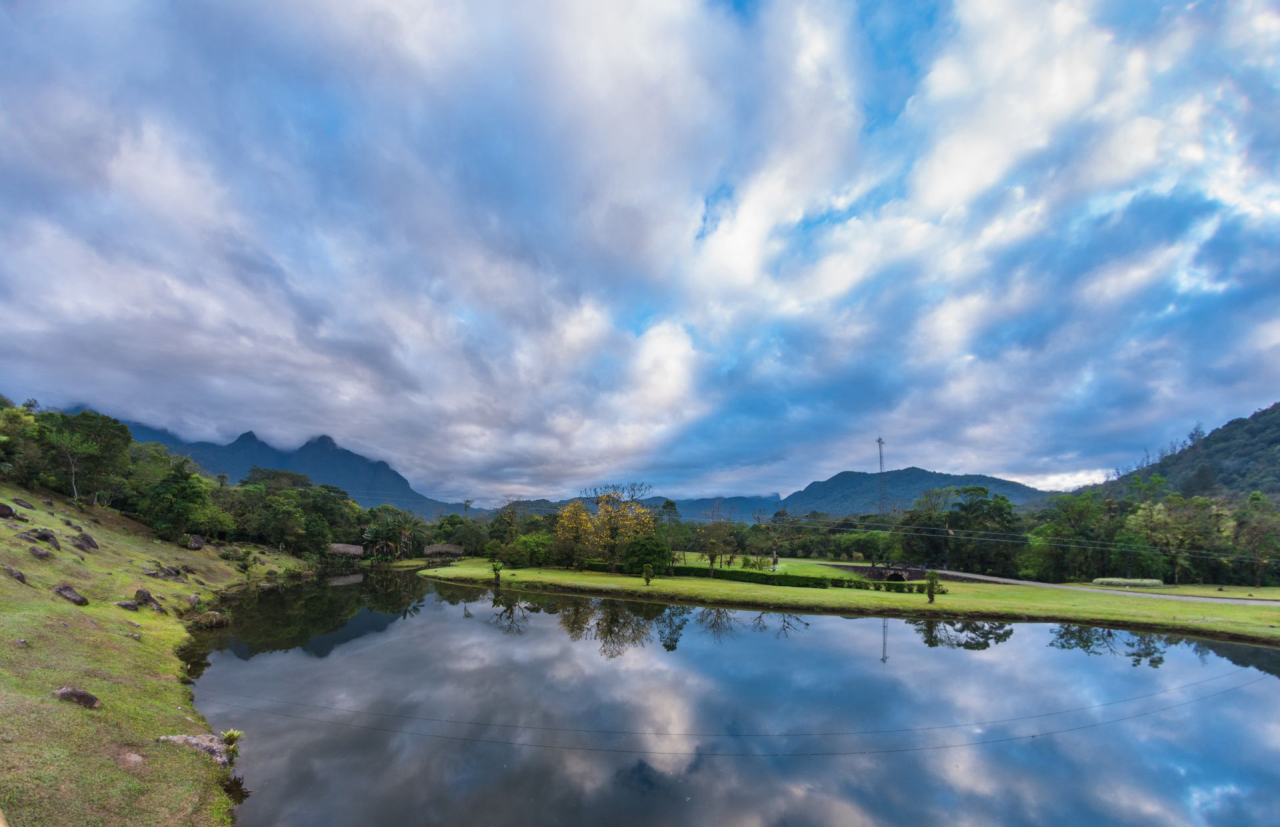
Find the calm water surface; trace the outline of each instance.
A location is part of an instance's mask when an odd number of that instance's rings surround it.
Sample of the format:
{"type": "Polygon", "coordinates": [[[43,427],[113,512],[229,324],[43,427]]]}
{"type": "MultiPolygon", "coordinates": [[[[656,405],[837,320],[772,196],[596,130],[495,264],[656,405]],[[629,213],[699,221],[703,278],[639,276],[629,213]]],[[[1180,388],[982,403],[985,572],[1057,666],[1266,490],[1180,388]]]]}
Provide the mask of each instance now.
{"type": "Polygon", "coordinates": [[[202,640],[191,656],[197,706],[217,731],[235,727],[248,733],[236,769],[251,794],[237,810],[240,825],[563,824],[1047,824],[1276,825],[1280,815],[1280,652],[1268,649],[1064,625],[900,621],[701,609],[667,604],[555,597],[434,584],[410,574],[387,574],[344,585],[320,584],[246,599],[231,630],[202,640]]]}

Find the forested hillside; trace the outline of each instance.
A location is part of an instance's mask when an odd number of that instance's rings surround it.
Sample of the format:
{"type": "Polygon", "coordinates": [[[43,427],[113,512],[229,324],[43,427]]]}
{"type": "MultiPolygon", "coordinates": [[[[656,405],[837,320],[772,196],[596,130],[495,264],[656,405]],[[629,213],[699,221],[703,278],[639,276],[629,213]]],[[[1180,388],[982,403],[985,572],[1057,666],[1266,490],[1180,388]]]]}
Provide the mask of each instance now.
{"type": "Polygon", "coordinates": [[[1272,495],[1280,494],[1280,402],[1244,418],[1235,419],[1205,435],[1198,425],[1184,441],[1162,448],[1154,460],[1147,459],[1103,487],[1110,489],[1125,489],[1136,479],[1148,479],[1155,475],[1162,477],[1171,489],[1188,496],[1218,493],[1241,496],[1257,491],[1272,495]]]}
{"type": "MultiPolygon", "coordinates": [[[[986,488],[990,493],[1002,495],[1015,505],[1022,505],[1045,498],[1047,493],[1019,483],[984,475],[957,475],[929,471],[915,467],[885,472],[886,499],[889,509],[905,509],[927,491],[949,487],[960,488],[977,485],[986,488]]],[[[806,514],[814,511],[835,515],[849,515],[875,513],[879,505],[879,481],[876,473],[845,471],[826,480],[812,483],[804,489],[785,498],[782,506],[791,514],[806,514]]]]}

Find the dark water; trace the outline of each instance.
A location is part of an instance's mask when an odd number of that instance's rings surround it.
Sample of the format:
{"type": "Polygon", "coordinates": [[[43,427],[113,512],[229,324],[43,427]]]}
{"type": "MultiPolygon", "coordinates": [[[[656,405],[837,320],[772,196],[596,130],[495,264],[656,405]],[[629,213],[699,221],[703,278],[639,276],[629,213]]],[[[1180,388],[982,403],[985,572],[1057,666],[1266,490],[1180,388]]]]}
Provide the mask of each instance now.
{"type": "Polygon", "coordinates": [[[236,769],[251,793],[237,812],[241,825],[562,824],[1045,824],[1276,825],[1280,818],[1280,653],[1268,649],[1050,624],[952,623],[788,615],[535,595],[432,584],[412,575],[390,574],[352,585],[307,587],[246,600],[231,631],[204,639],[192,657],[197,705],[217,731],[235,727],[248,733],[236,769]]]}

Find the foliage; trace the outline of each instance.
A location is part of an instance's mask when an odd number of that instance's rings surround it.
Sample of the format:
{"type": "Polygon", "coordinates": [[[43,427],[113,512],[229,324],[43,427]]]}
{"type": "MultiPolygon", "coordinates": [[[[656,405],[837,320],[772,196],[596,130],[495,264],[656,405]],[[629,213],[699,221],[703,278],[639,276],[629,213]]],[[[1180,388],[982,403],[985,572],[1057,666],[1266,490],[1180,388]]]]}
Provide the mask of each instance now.
{"type": "Polygon", "coordinates": [[[623,550],[623,569],[628,573],[637,574],[642,572],[646,567],[653,571],[667,572],[672,562],[671,551],[663,540],[652,533],[632,539],[623,550]]]}
{"type": "Polygon", "coordinates": [[[1156,579],[1116,578],[1097,578],[1091,581],[1094,585],[1114,587],[1155,588],[1165,587],[1163,581],[1156,579]]]}

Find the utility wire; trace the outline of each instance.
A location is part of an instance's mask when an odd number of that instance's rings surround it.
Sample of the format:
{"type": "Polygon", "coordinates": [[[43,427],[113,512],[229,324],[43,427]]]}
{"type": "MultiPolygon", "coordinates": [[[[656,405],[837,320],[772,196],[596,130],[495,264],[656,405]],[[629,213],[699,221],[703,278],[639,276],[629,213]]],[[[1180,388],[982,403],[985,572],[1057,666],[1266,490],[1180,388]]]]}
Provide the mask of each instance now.
{"type": "Polygon", "coordinates": [[[689,732],[681,733],[541,726],[418,716],[322,705],[251,695],[212,687],[198,686],[199,691],[282,704],[334,711],[445,724],[494,727],[507,729],[590,734],[636,736],[718,738],[772,738],[817,737],[908,733],[983,726],[1028,720],[1102,708],[1170,693],[1229,677],[1248,670],[1240,668],[1208,678],[1136,696],[1067,709],[1021,716],[983,721],[907,728],[830,731],[824,732],[736,733],[689,732]]]}
{"type": "Polygon", "coordinates": [[[1126,716],[1070,727],[1031,734],[983,740],[924,746],[855,750],[776,752],[732,752],[666,751],[507,741],[463,736],[454,736],[350,723],[298,715],[216,700],[211,701],[218,705],[294,719],[395,734],[406,734],[447,741],[537,748],[561,751],[661,756],[781,758],[856,756],[934,751],[1020,741],[1084,730],[1145,717],[1196,703],[1229,693],[1266,679],[1265,675],[1244,683],[1186,701],[1126,716]]]}

